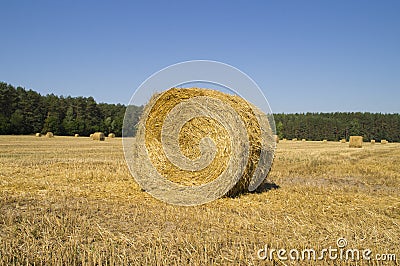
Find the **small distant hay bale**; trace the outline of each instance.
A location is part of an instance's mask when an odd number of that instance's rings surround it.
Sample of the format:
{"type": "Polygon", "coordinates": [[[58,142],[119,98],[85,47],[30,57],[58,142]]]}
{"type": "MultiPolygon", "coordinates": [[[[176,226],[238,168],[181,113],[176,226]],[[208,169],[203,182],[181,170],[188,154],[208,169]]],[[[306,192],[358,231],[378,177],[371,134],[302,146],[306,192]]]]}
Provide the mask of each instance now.
{"type": "Polygon", "coordinates": [[[92,137],[93,140],[103,141],[105,140],[105,136],[103,132],[95,132],[92,137]]]}
{"type": "Polygon", "coordinates": [[[75,134],[74,137],[79,137],[79,134],[75,134]]]}
{"type": "Polygon", "coordinates": [[[108,138],[115,138],[115,134],[113,133],[109,133],[108,136],[108,138]]]}
{"type": "Polygon", "coordinates": [[[297,138],[293,138],[292,141],[297,141],[298,139],[297,138]]]}
{"type": "Polygon", "coordinates": [[[278,143],[279,143],[280,139],[278,135],[274,135],[275,142],[278,143]]]}
{"type": "Polygon", "coordinates": [[[41,137],[43,135],[40,133],[36,133],[35,136],[37,137],[41,137]]]}
{"type": "Polygon", "coordinates": [[[346,143],[346,139],[342,139],[341,138],[340,143],[346,143]]]}
{"type": "Polygon", "coordinates": [[[304,142],[307,140],[303,138],[301,141],[304,142]]]}
{"type": "Polygon", "coordinates": [[[46,135],[47,138],[53,138],[54,136],[55,135],[51,132],[47,132],[46,135]]]}
{"type": "Polygon", "coordinates": [[[375,144],[376,142],[373,138],[371,141],[371,144],[375,144]]]}
{"type": "Polygon", "coordinates": [[[90,134],[90,136],[89,137],[93,139],[93,135],[95,134],[90,134]]]}
{"type": "Polygon", "coordinates": [[[381,140],[381,144],[387,144],[389,142],[387,140],[383,139],[381,140]]]}
{"type": "Polygon", "coordinates": [[[283,138],[282,141],[286,142],[288,140],[285,138],[283,138]]]}
{"type": "Polygon", "coordinates": [[[349,147],[352,148],[362,148],[363,138],[362,136],[350,136],[349,143],[349,147]]]}
{"type": "Polygon", "coordinates": [[[321,142],[326,143],[327,143],[327,140],[325,139],[321,142]]]}

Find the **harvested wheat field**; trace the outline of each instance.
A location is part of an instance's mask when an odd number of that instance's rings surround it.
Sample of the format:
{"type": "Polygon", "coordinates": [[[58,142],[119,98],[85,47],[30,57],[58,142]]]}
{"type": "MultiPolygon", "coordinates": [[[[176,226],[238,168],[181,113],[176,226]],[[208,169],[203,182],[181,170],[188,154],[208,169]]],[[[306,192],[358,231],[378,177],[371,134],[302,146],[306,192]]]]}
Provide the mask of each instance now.
{"type": "MultiPolygon", "coordinates": [[[[272,259],[260,260],[257,253],[266,246],[270,249],[299,249],[311,248],[318,250],[336,246],[337,238],[345,238],[349,249],[371,249],[373,264],[378,264],[375,255],[387,255],[385,265],[395,265],[399,263],[400,251],[400,144],[373,145],[365,142],[361,149],[352,149],[338,142],[302,142],[282,141],[277,144],[276,155],[268,180],[258,192],[246,194],[233,198],[226,197],[201,206],[189,207],[172,206],[159,201],[142,191],[131,176],[125,162],[120,138],[112,138],[102,142],[94,141],[87,137],[59,137],[51,139],[32,136],[0,136],[0,265],[14,264],[97,265],[115,264],[150,265],[291,265],[349,265],[347,260],[331,260],[326,256],[323,260],[289,261],[280,260],[275,253],[272,259]],[[397,255],[397,262],[393,261],[392,253],[397,255]]],[[[368,261],[360,259],[358,265],[368,265],[368,261]]]]}

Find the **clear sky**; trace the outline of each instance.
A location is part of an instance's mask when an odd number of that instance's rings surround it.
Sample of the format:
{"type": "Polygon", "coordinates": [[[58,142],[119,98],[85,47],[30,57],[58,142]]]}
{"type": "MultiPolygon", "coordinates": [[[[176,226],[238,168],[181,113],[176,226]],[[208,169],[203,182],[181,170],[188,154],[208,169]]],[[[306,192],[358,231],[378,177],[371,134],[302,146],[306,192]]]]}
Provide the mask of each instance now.
{"type": "Polygon", "coordinates": [[[93,96],[98,102],[119,103],[127,104],[134,90],[151,74],[169,65],[183,61],[201,59],[220,61],[237,67],[256,81],[266,96],[273,112],[306,112],[359,111],[400,113],[400,1],[165,1],[17,1],[0,1],[0,80],[14,85],[36,90],[42,94],[53,93],[58,95],[93,96]]]}

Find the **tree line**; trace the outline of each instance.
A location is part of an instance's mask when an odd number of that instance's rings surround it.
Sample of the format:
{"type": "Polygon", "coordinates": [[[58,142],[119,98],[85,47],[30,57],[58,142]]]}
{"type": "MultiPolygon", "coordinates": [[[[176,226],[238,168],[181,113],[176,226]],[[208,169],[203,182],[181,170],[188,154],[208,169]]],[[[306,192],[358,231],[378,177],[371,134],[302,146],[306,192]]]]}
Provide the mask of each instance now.
{"type": "MultiPolygon", "coordinates": [[[[57,135],[72,135],[76,134],[87,136],[96,131],[101,131],[107,134],[112,132],[118,136],[122,135],[123,122],[126,106],[119,104],[96,103],[93,97],[66,97],[50,94],[43,96],[32,90],[26,90],[20,86],[16,88],[4,82],[0,82],[0,134],[27,134],[52,132],[57,135]]],[[[137,123],[142,107],[130,106],[133,110],[132,114],[138,114],[132,116],[131,120],[133,124],[137,123]]],[[[128,132],[126,133],[131,135],[135,132],[128,132]]],[[[135,130],[131,128],[127,130],[135,130]]]]}
{"type": "Polygon", "coordinates": [[[333,113],[313,113],[279,114],[274,114],[275,122],[278,136],[281,138],[293,139],[294,138],[312,140],[325,140],[337,141],[341,139],[349,140],[349,137],[353,135],[359,136],[363,136],[364,141],[369,141],[373,139],[378,141],[385,139],[391,142],[400,142],[400,114],[389,114],[362,112],[337,112],[333,113]]]}
{"type": "MultiPolygon", "coordinates": [[[[96,103],[93,97],[67,97],[50,94],[43,96],[32,90],[27,90],[21,87],[16,88],[9,84],[0,81],[0,134],[27,134],[52,132],[57,135],[71,135],[78,134],[85,136],[97,131],[101,131],[107,134],[113,132],[118,136],[122,136],[124,116],[127,108],[131,108],[129,115],[126,119],[131,126],[137,124],[143,108],[142,106],[127,106],[119,104],[96,103]]],[[[361,112],[337,112],[335,113],[318,113],[274,114],[277,133],[280,138],[290,139],[295,138],[311,140],[339,140],[343,138],[347,139],[352,135],[362,135],[365,141],[385,139],[392,142],[400,142],[400,114],[389,114],[361,112]]],[[[135,127],[128,127],[123,129],[125,134],[130,136],[134,135],[135,127]]]]}

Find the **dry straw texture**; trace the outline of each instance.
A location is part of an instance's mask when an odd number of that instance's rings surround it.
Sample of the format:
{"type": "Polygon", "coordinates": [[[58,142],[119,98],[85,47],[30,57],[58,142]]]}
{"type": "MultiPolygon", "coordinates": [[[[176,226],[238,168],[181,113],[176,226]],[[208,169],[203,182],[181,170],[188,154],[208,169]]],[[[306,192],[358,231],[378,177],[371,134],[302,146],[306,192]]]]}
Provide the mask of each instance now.
{"type": "Polygon", "coordinates": [[[28,136],[8,136],[0,135],[1,154],[0,159],[0,265],[235,265],[325,265],[346,266],[399,265],[400,237],[400,204],[399,200],[400,182],[400,143],[390,143],[386,145],[366,145],[361,149],[351,149],[336,141],[323,146],[311,140],[301,144],[281,141],[276,150],[274,164],[267,178],[272,188],[274,184],[280,187],[259,193],[249,193],[236,198],[222,198],[202,206],[192,207],[174,206],[158,200],[143,192],[131,176],[126,164],[121,140],[102,143],[81,140],[71,141],[71,137],[57,137],[48,142],[28,136]],[[286,257],[290,249],[303,250],[313,248],[317,252],[330,247],[337,248],[336,240],[340,237],[347,239],[349,244],[343,249],[344,259],[347,251],[360,249],[360,260],[330,259],[326,252],[323,260],[278,261],[276,250],[273,260],[260,261],[257,257],[257,251],[268,244],[268,250],[286,248],[286,257]],[[362,251],[368,248],[375,254],[397,254],[397,262],[366,261],[362,259],[362,251]]]}
{"type": "Polygon", "coordinates": [[[389,142],[387,140],[383,139],[381,140],[381,144],[387,144],[389,142]]]}
{"type": "Polygon", "coordinates": [[[362,136],[350,136],[349,145],[350,148],[362,148],[363,138],[362,136]]]}
{"type": "Polygon", "coordinates": [[[79,137],[79,134],[75,134],[74,137],[79,137]]]}
{"type": "Polygon", "coordinates": [[[297,138],[293,138],[292,141],[297,141],[298,139],[297,138]]]}
{"type": "Polygon", "coordinates": [[[55,135],[51,132],[47,132],[46,137],[51,138],[55,137],[53,136],[55,135]]]}
{"type": "Polygon", "coordinates": [[[340,143],[346,143],[346,139],[342,139],[341,138],[340,143]]]}
{"type": "Polygon", "coordinates": [[[375,144],[377,142],[375,140],[371,140],[371,144],[375,144]]]}
{"type": "Polygon", "coordinates": [[[304,142],[307,140],[305,139],[300,140],[303,142],[304,142]]]}
{"type": "Polygon", "coordinates": [[[324,138],[323,143],[327,143],[327,140],[325,139],[324,138]]]}
{"type": "Polygon", "coordinates": [[[43,135],[40,133],[36,133],[35,136],[37,137],[41,137],[43,135]]]}
{"type": "Polygon", "coordinates": [[[176,184],[186,186],[198,186],[207,184],[215,181],[216,190],[224,191],[225,195],[232,196],[249,190],[253,176],[258,175],[264,179],[269,169],[276,143],[265,114],[261,114],[256,107],[240,97],[213,90],[194,88],[173,88],[160,94],[154,95],[145,108],[139,126],[136,139],[143,139],[147,150],[147,154],[138,154],[138,158],[149,158],[151,163],[141,165],[141,171],[149,173],[155,169],[163,177],[176,184]],[[230,190],[224,190],[225,184],[221,184],[220,178],[225,176],[232,180],[237,177],[238,182],[233,182],[230,190]],[[178,164],[187,162],[196,170],[190,170],[186,167],[182,167],[178,164]],[[243,147],[247,147],[247,153],[235,153],[243,147]],[[168,147],[178,147],[169,154],[168,147]],[[237,128],[233,125],[238,123],[243,126],[237,128]],[[192,103],[190,108],[184,107],[192,103]],[[262,128],[259,123],[261,118],[262,128]],[[268,139],[264,140],[266,134],[268,139]],[[232,119],[230,115],[237,119],[232,119]]]}
{"type": "Polygon", "coordinates": [[[113,133],[109,133],[108,136],[108,138],[115,138],[115,134],[113,133]]]}
{"type": "Polygon", "coordinates": [[[95,134],[90,134],[90,136],[89,137],[93,139],[93,135],[95,134]]]}
{"type": "Polygon", "coordinates": [[[103,132],[95,132],[92,137],[93,140],[103,141],[105,140],[105,136],[103,132]]]}

